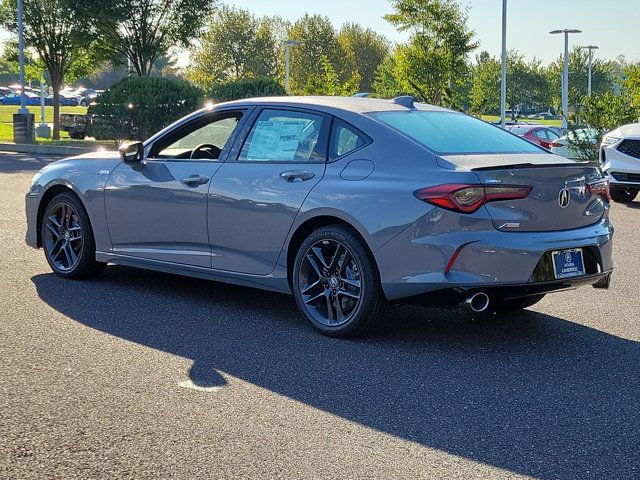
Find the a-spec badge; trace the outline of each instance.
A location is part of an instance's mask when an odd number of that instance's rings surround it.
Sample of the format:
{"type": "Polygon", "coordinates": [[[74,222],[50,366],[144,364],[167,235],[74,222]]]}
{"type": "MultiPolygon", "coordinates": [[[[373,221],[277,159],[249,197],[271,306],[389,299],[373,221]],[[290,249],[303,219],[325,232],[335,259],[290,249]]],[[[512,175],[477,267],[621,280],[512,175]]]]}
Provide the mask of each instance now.
{"type": "Polygon", "coordinates": [[[500,229],[511,228],[518,228],[520,227],[520,223],[516,222],[508,222],[506,223],[505,223],[499,227],[500,229]]]}

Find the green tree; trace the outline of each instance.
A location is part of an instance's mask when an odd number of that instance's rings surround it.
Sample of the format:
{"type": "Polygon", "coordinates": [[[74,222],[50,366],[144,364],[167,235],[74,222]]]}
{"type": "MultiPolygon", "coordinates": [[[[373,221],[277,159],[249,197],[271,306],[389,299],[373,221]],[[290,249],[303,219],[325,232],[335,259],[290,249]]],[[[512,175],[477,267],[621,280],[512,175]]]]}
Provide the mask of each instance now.
{"type": "Polygon", "coordinates": [[[224,6],[215,12],[208,22],[204,36],[200,40],[199,45],[192,58],[193,67],[188,73],[188,77],[205,89],[210,89],[215,85],[250,77],[269,76],[275,76],[277,72],[277,63],[276,40],[271,31],[271,24],[267,18],[257,18],[247,10],[239,9],[224,6]]]}
{"type": "MultiPolygon", "coordinates": [[[[569,106],[578,109],[582,104],[587,95],[588,79],[588,52],[575,47],[569,54],[569,106]]],[[[592,61],[592,93],[603,93],[612,90],[614,85],[613,74],[614,67],[613,62],[597,58],[592,61]]],[[[564,68],[564,61],[562,55],[546,69],[547,80],[550,92],[550,101],[556,108],[560,108],[561,100],[561,78],[564,68]]]]}
{"type": "Polygon", "coordinates": [[[408,94],[405,90],[403,90],[396,76],[396,65],[394,52],[384,58],[377,68],[375,72],[372,88],[373,96],[380,98],[386,98],[390,99],[399,96],[408,94]]]}
{"type": "Polygon", "coordinates": [[[102,1],[68,0],[74,2],[74,11],[83,12],[83,16],[92,19],[89,23],[100,39],[101,52],[117,65],[126,58],[139,76],[148,76],[157,60],[164,56],[168,56],[172,49],[178,47],[189,47],[192,39],[198,36],[213,5],[212,0],[106,0],[102,1]]]}
{"type": "Polygon", "coordinates": [[[499,109],[500,105],[500,85],[501,65],[499,61],[493,57],[490,57],[488,52],[482,51],[476,58],[476,62],[472,69],[471,106],[471,112],[475,114],[485,114],[499,109]]]}
{"type": "Polygon", "coordinates": [[[382,36],[368,28],[364,28],[357,23],[348,23],[343,25],[337,36],[337,40],[341,54],[340,71],[342,81],[349,81],[357,71],[360,79],[359,91],[371,92],[376,69],[389,52],[388,41],[382,36]]]}
{"type": "Polygon", "coordinates": [[[624,83],[623,84],[624,88],[629,94],[632,102],[635,106],[640,107],[640,63],[628,64],[624,65],[623,70],[624,83]]]}
{"type": "MultiPolygon", "coordinates": [[[[93,38],[91,30],[91,24],[74,6],[73,0],[39,0],[23,2],[23,16],[25,43],[36,52],[38,58],[47,69],[53,91],[53,139],[59,139],[59,92],[65,80],[87,72],[91,67],[89,52],[93,38]]],[[[1,7],[0,15],[2,25],[13,33],[17,33],[17,0],[4,0],[1,7]]]]}
{"type": "MultiPolygon", "coordinates": [[[[513,50],[507,53],[507,94],[506,99],[508,108],[515,110],[517,106],[522,104],[528,107],[539,107],[548,105],[549,101],[548,87],[546,74],[539,61],[535,59],[530,62],[526,62],[521,54],[513,50]]],[[[484,51],[476,57],[476,63],[472,68],[471,109],[475,114],[480,114],[499,111],[500,105],[500,90],[501,62],[484,51]]]]}
{"type": "Polygon", "coordinates": [[[320,65],[322,70],[320,74],[314,73],[309,76],[307,84],[304,90],[306,94],[319,95],[344,96],[350,96],[357,92],[360,81],[359,73],[356,70],[346,82],[341,82],[339,75],[326,56],[323,55],[320,60],[320,65]]]}
{"type": "Polygon", "coordinates": [[[474,41],[474,32],[467,27],[467,13],[453,0],[391,0],[394,12],[384,17],[401,32],[411,32],[408,43],[398,46],[395,52],[396,70],[395,74],[404,89],[420,97],[428,103],[450,105],[454,103],[452,90],[455,80],[467,71],[467,55],[478,46],[474,41]]]}
{"type": "Polygon", "coordinates": [[[326,74],[321,60],[324,56],[334,69],[340,64],[340,52],[335,29],[327,17],[305,14],[305,16],[297,20],[291,27],[288,33],[288,38],[302,42],[291,49],[290,72],[290,88],[293,93],[309,93],[305,89],[309,84],[310,77],[319,78],[326,74]]]}
{"type": "Polygon", "coordinates": [[[214,87],[209,93],[210,98],[217,102],[229,101],[238,99],[254,97],[276,96],[285,95],[285,90],[283,85],[277,80],[273,78],[261,77],[256,78],[246,78],[235,81],[228,82],[214,87]]]}

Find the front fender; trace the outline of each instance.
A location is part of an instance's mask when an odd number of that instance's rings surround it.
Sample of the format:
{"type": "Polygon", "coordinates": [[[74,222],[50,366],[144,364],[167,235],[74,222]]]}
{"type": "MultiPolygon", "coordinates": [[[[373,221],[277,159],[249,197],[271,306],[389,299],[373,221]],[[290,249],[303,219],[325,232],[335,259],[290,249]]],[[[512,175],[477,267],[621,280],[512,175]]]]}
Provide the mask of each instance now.
{"type": "Polygon", "coordinates": [[[45,167],[35,175],[26,199],[28,228],[27,235],[27,243],[32,246],[40,246],[39,231],[38,223],[43,210],[54,193],[62,188],[73,191],[81,201],[86,210],[91,222],[96,244],[96,251],[109,251],[111,247],[106,220],[104,205],[104,189],[107,181],[112,171],[120,162],[119,158],[91,159],[84,159],[80,156],[55,162],[45,167]]]}

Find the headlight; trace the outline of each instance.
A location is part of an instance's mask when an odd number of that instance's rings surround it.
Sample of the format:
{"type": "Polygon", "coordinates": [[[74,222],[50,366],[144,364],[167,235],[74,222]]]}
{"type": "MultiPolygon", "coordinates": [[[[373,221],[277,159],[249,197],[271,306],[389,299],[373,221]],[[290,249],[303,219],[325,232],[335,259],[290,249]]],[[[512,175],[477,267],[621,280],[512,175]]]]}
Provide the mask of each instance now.
{"type": "Polygon", "coordinates": [[[604,144],[608,145],[613,144],[621,140],[621,138],[610,136],[604,136],[602,142],[604,144]]]}

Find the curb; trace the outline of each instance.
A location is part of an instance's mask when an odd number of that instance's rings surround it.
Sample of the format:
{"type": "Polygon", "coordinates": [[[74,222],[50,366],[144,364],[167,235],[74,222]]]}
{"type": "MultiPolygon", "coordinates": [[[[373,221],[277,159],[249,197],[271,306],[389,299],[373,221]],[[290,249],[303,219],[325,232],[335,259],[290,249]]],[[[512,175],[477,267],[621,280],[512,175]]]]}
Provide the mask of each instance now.
{"type": "Polygon", "coordinates": [[[75,147],[63,146],[28,144],[0,143],[0,151],[21,153],[49,155],[66,156],[72,156],[95,152],[97,149],[98,145],[94,148],[75,147]]]}

